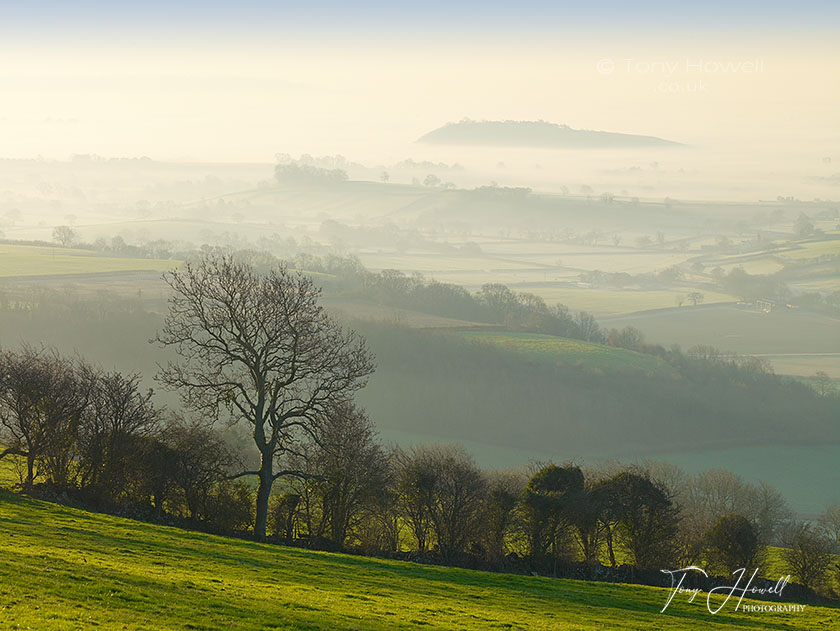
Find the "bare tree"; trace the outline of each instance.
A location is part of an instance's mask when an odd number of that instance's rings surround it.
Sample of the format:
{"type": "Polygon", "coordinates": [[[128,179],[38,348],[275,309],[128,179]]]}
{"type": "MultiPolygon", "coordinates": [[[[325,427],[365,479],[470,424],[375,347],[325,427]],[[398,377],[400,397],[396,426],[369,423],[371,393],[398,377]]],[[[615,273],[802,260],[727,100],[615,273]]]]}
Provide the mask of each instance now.
{"type": "Polygon", "coordinates": [[[748,483],[739,476],[730,472],[718,470],[709,470],[691,477],[679,498],[683,511],[683,528],[689,531],[695,540],[712,527],[713,523],[722,516],[729,513],[740,513],[750,520],[758,533],[759,541],[762,545],[771,545],[775,543],[782,525],[791,519],[793,515],[781,494],[764,481],[756,487],[748,483]]]}
{"type": "Polygon", "coordinates": [[[259,477],[256,505],[255,537],[265,538],[269,498],[274,481],[289,471],[275,471],[275,461],[281,454],[297,452],[302,435],[314,436],[314,423],[331,404],[349,399],[362,386],[373,369],[372,359],[362,340],[337,326],[318,304],[320,291],[308,277],[279,266],[263,274],[232,255],[210,250],[197,262],[190,262],[163,277],[174,291],[162,329],[156,339],[160,344],[174,347],[182,358],[161,370],[157,378],[167,387],[180,390],[185,404],[214,418],[224,410],[232,423],[243,419],[252,426],[254,442],[260,454],[260,469],[241,473],[259,477]]]}
{"type": "Polygon", "coordinates": [[[83,376],[85,370],[74,362],[62,357],[52,350],[25,347],[19,352],[6,351],[0,354],[0,441],[6,446],[0,453],[0,458],[12,453],[26,458],[26,487],[31,487],[36,475],[36,463],[53,483],[67,484],[77,430],[88,401],[89,383],[83,376]]]}
{"type": "Polygon", "coordinates": [[[581,311],[577,313],[576,322],[579,329],[580,339],[591,342],[598,342],[602,341],[603,335],[595,319],[591,314],[581,311]]]}
{"type": "Polygon", "coordinates": [[[54,228],[52,235],[54,240],[62,246],[65,247],[69,247],[78,240],[78,233],[70,227],[66,225],[62,225],[54,228]]]}
{"type": "Polygon", "coordinates": [[[524,476],[511,472],[494,472],[488,475],[488,499],[485,509],[485,539],[489,558],[496,563],[501,562],[506,552],[506,541],[512,529],[516,513],[517,502],[525,486],[524,476]]]}
{"type": "Polygon", "coordinates": [[[182,491],[190,519],[208,518],[208,500],[215,486],[227,480],[230,467],[235,463],[235,459],[218,433],[214,429],[196,421],[188,422],[176,418],[165,430],[164,439],[170,449],[174,461],[171,472],[173,482],[182,491]]]}
{"type": "Polygon", "coordinates": [[[430,517],[441,555],[445,562],[455,561],[463,554],[471,537],[480,537],[479,528],[482,508],[486,499],[486,480],[470,456],[462,447],[447,445],[429,448],[429,458],[437,474],[430,507],[430,517]]]}
{"type": "Polygon", "coordinates": [[[785,547],[782,551],[782,556],[795,580],[809,589],[817,590],[824,586],[826,574],[832,562],[831,544],[823,534],[809,524],[805,522],[794,524],[785,538],[785,547]]]}
{"type": "Polygon", "coordinates": [[[80,427],[78,437],[79,463],[79,481],[81,486],[92,488],[114,500],[118,499],[119,492],[126,492],[126,481],[130,477],[128,470],[136,460],[134,452],[137,448],[137,437],[149,437],[156,428],[161,414],[152,401],[153,392],[140,390],[140,374],[125,376],[118,372],[95,375],[89,404],[80,427]]]}
{"type": "Polygon", "coordinates": [[[365,508],[370,505],[385,488],[389,471],[386,454],[376,441],[376,434],[372,423],[364,412],[350,403],[342,403],[329,408],[316,430],[317,436],[305,449],[301,456],[293,456],[289,462],[291,467],[306,473],[299,486],[299,491],[309,512],[307,521],[312,525],[315,536],[328,536],[338,547],[343,547],[348,535],[357,526],[365,508]]]}
{"type": "Polygon", "coordinates": [[[418,551],[424,552],[427,548],[431,526],[431,515],[430,506],[432,501],[438,473],[425,450],[416,447],[407,452],[398,451],[395,455],[397,462],[397,491],[400,510],[415,538],[418,551]]]}
{"type": "Polygon", "coordinates": [[[826,372],[818,370],[812,378],[815,391],[821,396],[829,396],[832,392],[832,380],[826,372]]]}
{"type": "Polygon", "coordinates": [[[840,540],[840,505],[835,504],[828,507],[818,518],[818,525],[820,529],[832,543],[833,548],[837,553],[840,540]]]}

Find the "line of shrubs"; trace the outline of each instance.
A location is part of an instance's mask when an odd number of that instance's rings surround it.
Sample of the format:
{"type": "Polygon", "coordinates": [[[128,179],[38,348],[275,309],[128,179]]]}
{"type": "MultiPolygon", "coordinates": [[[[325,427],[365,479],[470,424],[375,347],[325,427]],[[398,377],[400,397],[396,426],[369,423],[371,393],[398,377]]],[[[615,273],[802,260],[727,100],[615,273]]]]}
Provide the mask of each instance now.
{"type": "MultiPolygon", "coordinates": [[[[407,449],[382,446],[366,413],[348,401],[331,407],[317,422],[311,441],[282,457],[284,476],[272,500],[272,542],[493,570],[668,585],[669,578],[659,571],[700,563],[721,577],[740,567],[760,567],[770,544],[784,544],[784,565],[802,587],[788,590],[788,596],[835,595],[840,569],[831,553],[840,531],[840,508],[828,509],[818,526],[795,522],[781,495],[766,484],[755,486],[723,471],[687,476],[675,467],[652,463],[642,466],[605,465],[595,470],[572,464],[535,463],[527,471],[482,471],[464,449],[451,445],[422,445],[407,449]]],[[[235,477],[253,455],[235,450],[217,429],[167,413],[153,403],[153,392],[141,389],[139,376],[103,371],[77,358],[63,357],[51,349],[26,347],[0,353],[0,457],[15,456],[22,489],[39,496],[145,520],[246,537],[254,522],[254,491],[247,479],[235,477]]]]}

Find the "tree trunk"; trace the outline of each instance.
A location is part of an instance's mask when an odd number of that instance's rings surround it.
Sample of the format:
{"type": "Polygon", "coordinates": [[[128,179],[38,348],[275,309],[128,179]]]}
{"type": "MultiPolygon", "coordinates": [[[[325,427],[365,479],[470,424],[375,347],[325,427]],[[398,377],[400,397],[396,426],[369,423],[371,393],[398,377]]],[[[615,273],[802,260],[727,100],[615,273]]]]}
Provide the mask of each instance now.
{"type": "Polygon", "coordinates": [[[261,541],[265,539],[266,535],[269,499],[273,482],[273,475],[272,460],[271,456],[265,457],[262,458],[259,474],[259,484],[257,492],[256,509],[256,516],[254,532],[255,539],[261,541]]]}
{"type": "Polygon", "coordinates": [[[610,563],[612,568],[616,568],[616,560],[614,555],[613,542],[613,535],[611,527],[607,525],[606,533],[608,548],[610,563]]]}
{"type": "Polygon", "coordinates": [[[35,458],[31,451],[27,455],[27,477],[25,483],[25,489],[31,490],[33,485],[34,477],[34,462],[35,458]]]}

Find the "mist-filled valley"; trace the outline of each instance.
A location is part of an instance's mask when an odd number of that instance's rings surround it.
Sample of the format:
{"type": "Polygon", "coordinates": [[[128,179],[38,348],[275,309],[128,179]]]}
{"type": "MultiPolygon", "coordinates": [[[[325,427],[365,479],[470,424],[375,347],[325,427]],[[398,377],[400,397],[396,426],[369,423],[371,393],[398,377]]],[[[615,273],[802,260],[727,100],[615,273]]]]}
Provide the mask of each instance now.
{"type": "Polygon", "coordinates": [[[816,0],[797,6],[708,3],[702,6],[502,4],[158,3],[141,5],[35,3],[8,8],[0,21],[0,247],[0,555],[0,626],[13,628],[232,629],[579,629],[830,628],[840,602],[840,182],[837,8],[816,0]]]}
{"type": "MultiPolygon", "coordinates": [[[[771,201],[677,199],[659,194],[691,185],[692,175],[672,168],[696,149],[683,146],[653,150],[579,150],[575,162],[582,169],[591,161],[603,169],[587,173],[591,186],[557,176],[570,161],[547,150],[490,148],[508,161],[489,164],[485,150],[439,148],[451,162],[408,159],[389,165],[366,166],[343,157],[277,156],[276,164],[178,164],[77,155],[68,161],[7,160],[2,163],[2,290],[4,298],[0,344],[43,343],[141,376],[149,386],[166,352],[148,343],[159,325],[169,291],[159,274],[210,245],[287,260],[324,286],[324,305],[367,337],[380,367],[360,396],[385,439],[405,444],[454,441],[467,445],[484,466],[506,468],[535,460],[688,459],[690,469],[727,468],[757,481],[774,471],[768,460],[817,444],[823,453],[776,482],[804,512],[838,499],[831,485],[801,493],[805,480],[833,471],[836,452],[837,380],[840,376],[840,337],[837,326],[840,259],[840,218],[836,202],[781,196],[771,201]],[[723,373],[711,378],[691,374],[663,356],[674,345],[686,356],[709,346],[760,365],[759,381],[723,373]],[[544,340],[516,340],[517,332],[566,336],[571,333],[539,325],[537,319],[559,304],[573,321],[585,312],[599,333],[579,334],[591,347],[573,350],[544,340]],[[502,285],[510,291],[496,299],[519,301],[539,315],[517,321],[509,313],[477,313],[463,298],[502,285]],[[376,290],[353,267],[382,273],[376,290]],[[611,336],[609,331],[630,330],[630,346],[611,336]],[[609,162],[642,165],[609,172],[609,162]],[[644,345],[660,345],[661,352],[639,353],[644,345]],[[528,176],[521,164],[534,162],[528,176]],[[427,297],[417,287],[430,285],[427,297]]],[[[158,391],[160,400],[177,408],[177,396],[158,391]]]]}

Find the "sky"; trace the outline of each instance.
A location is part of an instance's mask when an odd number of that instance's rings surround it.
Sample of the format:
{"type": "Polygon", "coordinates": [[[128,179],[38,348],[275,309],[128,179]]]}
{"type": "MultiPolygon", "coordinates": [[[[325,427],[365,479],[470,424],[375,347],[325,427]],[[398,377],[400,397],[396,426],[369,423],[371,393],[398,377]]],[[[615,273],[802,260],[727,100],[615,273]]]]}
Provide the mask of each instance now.
{"type": "Polygon", "coordinates": [[[213,2],[34,2],[0,5],[0,157],[46,157],[60,159],[79,153],[178,160],[271,162],[275,153],[343,154],[358,160],[400,159],[421,152],[412,143],[420,135],[447,122],[463,119],[541,119],[581,128],[656,135],[699,146],[767,147],[780,152],[814,145],[815,151],[830,152],[840,138],[840,3],[809,0],[792,5],[780,2],[626,3],[489,2],[357,3],[213,2]]]}

